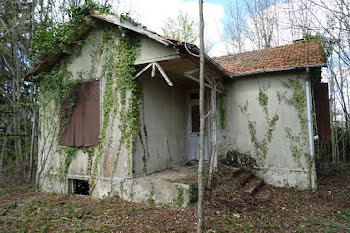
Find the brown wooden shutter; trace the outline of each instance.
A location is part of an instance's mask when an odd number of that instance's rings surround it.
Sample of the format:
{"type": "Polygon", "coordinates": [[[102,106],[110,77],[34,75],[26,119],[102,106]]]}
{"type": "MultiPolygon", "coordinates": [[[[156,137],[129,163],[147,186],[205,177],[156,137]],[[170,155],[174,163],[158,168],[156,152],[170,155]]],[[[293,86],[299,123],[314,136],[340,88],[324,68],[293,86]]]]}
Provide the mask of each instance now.
{"type": "Polygon", "coordinates": [[[76,86],[77,96],[76,101],[74,109],[74,116],[71,118],[75,117],[75,124],[74,129],[75,127],[74,134],[74,146],[84,146],[84,142],[83,138],[84,134],[84,120],[83,122],[84,114],[84,84],[79,84],[76,86]]]}
{"type": "Polygon", "coordinates": [[[75,128],[75,118],[76,120],[75,113],[75,107],[73,106],[72,105],[76,96],[76,90],[70,95],[69,95],[63,103],[61,107],[60,118],[61,136],[60,145],[65,146],[74,146],[74,138],[75,132],[74,134],[75,128]]]}
{"type": "Polygon", "coordinates": [[[313,93],[315,105],[315,109],[318,134],[321,140],[330,140],[331,138],[330,122],[329,107],[328,83],[320,83],[313,87],[313,93]]]}
{"type": "Polygon", "coordinates": [[[77,85],[73,94],[66,100],[62,106],[61,117],[61,127],[65,128],[61,136],[61,146],[93,146],[97,145],[100,128],[100,108],[99,85],[99,81],[92,81],[94,82],[83,83],[77,85]],[[75,103],[72,109],[70,109],[71,102],[73,97],[75,98],[75,103]],[[66,118],[69,117],[68,122],[63,118],[66,118]]]}
{"type": "Polygon", "coordinates": [[[84,110],[83,117],[84,133],[83,140],[85,146],[93,146],[97,145],[100,128],[100,105],[99,84],[99,80],[87,83],[84,84],[84,90],[83,94],[84,100],[84,110]]]}

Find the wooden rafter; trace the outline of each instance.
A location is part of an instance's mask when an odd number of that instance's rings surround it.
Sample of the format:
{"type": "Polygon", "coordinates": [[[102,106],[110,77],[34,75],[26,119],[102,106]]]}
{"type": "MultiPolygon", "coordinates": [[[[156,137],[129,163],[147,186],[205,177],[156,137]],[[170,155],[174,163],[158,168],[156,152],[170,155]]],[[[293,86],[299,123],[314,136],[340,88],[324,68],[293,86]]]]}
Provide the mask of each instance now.
{"type": "Polygon", "coordinates": [[[173,86],[173,84],[161,66],[156,62],[152,62],[147,65],[133,77],[132,76],[132,80],[134,80],[138,77],[148,69],[152,66],[151,77],[155,77],[155,68],[157,68],[169,86],[173,86]]]}
{"type": "MultiPolygon", "coordinates": [[[[213,79],[212,81],[208,76],[206,76],[204,84],[206,87],[222,94],[226,93],[225,92],[224,88],[220,88],[220,87],[215,84],[217,82],[221,82],[213,79]],[[209,83],[208,81],[209,79],[209,83]],[[214,86],[213,84],[214,83],[214,86]]],[[[194,73],[198,71],[200,69],[195,69],[184,73],[184,76],[190,79],[199,83],[199,79],[191,75],[194,73]]],[[[223,87],[223,85],[221,86],[223,87]]]]}

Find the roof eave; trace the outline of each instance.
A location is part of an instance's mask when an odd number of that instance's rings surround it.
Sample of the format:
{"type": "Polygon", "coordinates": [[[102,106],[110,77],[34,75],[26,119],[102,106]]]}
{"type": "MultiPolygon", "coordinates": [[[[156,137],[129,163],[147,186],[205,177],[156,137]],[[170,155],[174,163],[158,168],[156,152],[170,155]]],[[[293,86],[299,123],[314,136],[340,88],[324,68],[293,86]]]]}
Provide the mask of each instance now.
{"type": "MultiPolygon", "coordinates": [[[[135,25],[127,21],[120,20],[120,18],[113,15],[102,14],[94,11],[89,14],[95,18],[130,30],[145,36],[162,44],[168,47],[175,47],[179,48],[179,47],[183,48],[183,53],[187,53],[189,56],[193,56],[188,49],[192,51],[191,52],[199,54],[199,49],[196,45],[187,43],[176,43],[157,34],[152,32],[145,29],[139,25],[135,25]]],[[[38,81],[32,78],[49,68],[52,64],[51,60],[55,60],[60,58],[63,54],[62,50],[61,52],[57,53],[50,53],[45,56],[44,59],[39,62],[33,70],[25,75],[24,79],[27,81],[34,81],[32,82],[38,81]]],[[[221,73],[225,78],[231,78],[231,73],[226,70],[215,61],[207,55],[205,53],[205,60],[221,73]]]]}
{"type": "Polygon", "coordinates": [[[270,69],[253,71],[249,72],[241,73],[230,73],[230,77],[232,78],[236,78],[253,75],[265,73],[277,72],[282,71],[288,71],[301,69],[310,68],[320,68],[328,66],[324,62],[323,64],[309,65],[302,66],[290,67],[274,69],[270,69]]]}
{"type": "MultiPolygon", "coordinates": [[[[229,72],[221,66],[221,65],[211,58],[206,54],[205,55],[205,60],[214,67],[219,70],[224,77],[228,78],[232,78],[231,75],[231,73],[229,72]]],[[[186,52],[190,55],[194,57],[187,49],[191,50],[192,53],[199,54],[200,52],[200,50],[196,45],[188,43],[182,43],[184,45],[180,45],[185,49],[186,49],[186,52]],[[185,47],[186,45],[187,44],[187,47],[185,47]]],[[[198,57],[195,58],[199,59],[198,57]]]]}
{"type": "Polygon", "coordinates": [[[115,25],[120,26],[148,37],[166,46],[172,46],[177,45],[172,42],[159,36],[156,34],[144,29],[143,27],[139,25],[135,25],[127,21],[124,21],[120,19],[120,18],[113,15],[103,14],[94,11],[90,13],[91,16],[104,21],[107,22],[111,23],[115,25]]]}

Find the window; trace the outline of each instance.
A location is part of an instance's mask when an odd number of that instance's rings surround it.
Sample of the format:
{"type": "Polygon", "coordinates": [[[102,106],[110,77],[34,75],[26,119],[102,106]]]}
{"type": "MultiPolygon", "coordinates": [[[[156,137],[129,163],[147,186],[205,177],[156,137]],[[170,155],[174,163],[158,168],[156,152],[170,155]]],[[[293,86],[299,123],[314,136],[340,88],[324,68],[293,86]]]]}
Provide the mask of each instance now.
{"type": "Polygon", "coordinates": [[[89,195],[90,192],[89,187],[89,182],[85,180],[73,179],[68,179],[68,193],[74,194],[85,195],[89,195]]]}
{"type": "Polygon", "coordinates": [[[63,104],[61,114],[61,127],[64,128],[61,135],[61,141],[60,145],[65,146],[93,146],[97,145],[100,128],[100,107],[99,84],[99,80],[90,82],[82,83],[77,85],[74,92],[63,104]],[[71,102],[74,102],[74,106],[70,108],[71,102]]]}

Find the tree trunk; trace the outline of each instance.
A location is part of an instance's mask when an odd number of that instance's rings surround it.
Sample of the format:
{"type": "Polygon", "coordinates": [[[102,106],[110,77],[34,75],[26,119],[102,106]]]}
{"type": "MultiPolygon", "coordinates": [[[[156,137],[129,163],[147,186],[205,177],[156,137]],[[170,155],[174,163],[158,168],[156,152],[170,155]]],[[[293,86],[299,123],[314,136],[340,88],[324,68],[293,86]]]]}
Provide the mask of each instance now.
{"type": "Polygon", "coordinates": [[[3,162],[4,154],[6,146],[7,140],[7,136],[6,138],[5,136],[4,141],[1,152],[0,159],[0,178],[3,177],[3,162]]]}
{"type": "Polygon", "coordinates": [[[200,233],[202,232],[203,221],[202,217],[203,209],[202,211],[203,195],[204,190],[203,183],[203,165],[204,157],[205,139],[204,141],[205,133],[205,124],[204,101],[204,95],[205,91],[204,82],[204,65],[205,61],[204,52],[204,31],[203,8],[203,0],[199,0],[199,7],[200,29],[200,97],[199,101],[200,115],[200,151],[199,155],[198,176],[198,200],[197,223],[197,232],[200,233]]]}
{"type": "MultiPolygon", "coordinates": [[[[216,109],[216,92],[215,90],[211,90],[211,153],[209,169],[208,185],[208,189],[211,190],[212,188],[213,183],[212,176],[213,178],[213,173],[216,167],[215,158],[216,160],[216,148],[217,144],[216,139],[217,132],[216,127],[217,122],[216,109]]],[[[215,81],[214,83],[214,88],[215,86],[215,81]]]]}
{"type": "Polygon", "coordinates": [[[33,113],[34,111],[33,118],[32,130],[31,141],[30,152],[29,165],[28,182],[31,182],[32,178],[33,168],[33,158],[34,144],[36,128],[36,111],[34,107],[33,109],[33,113]]]}

